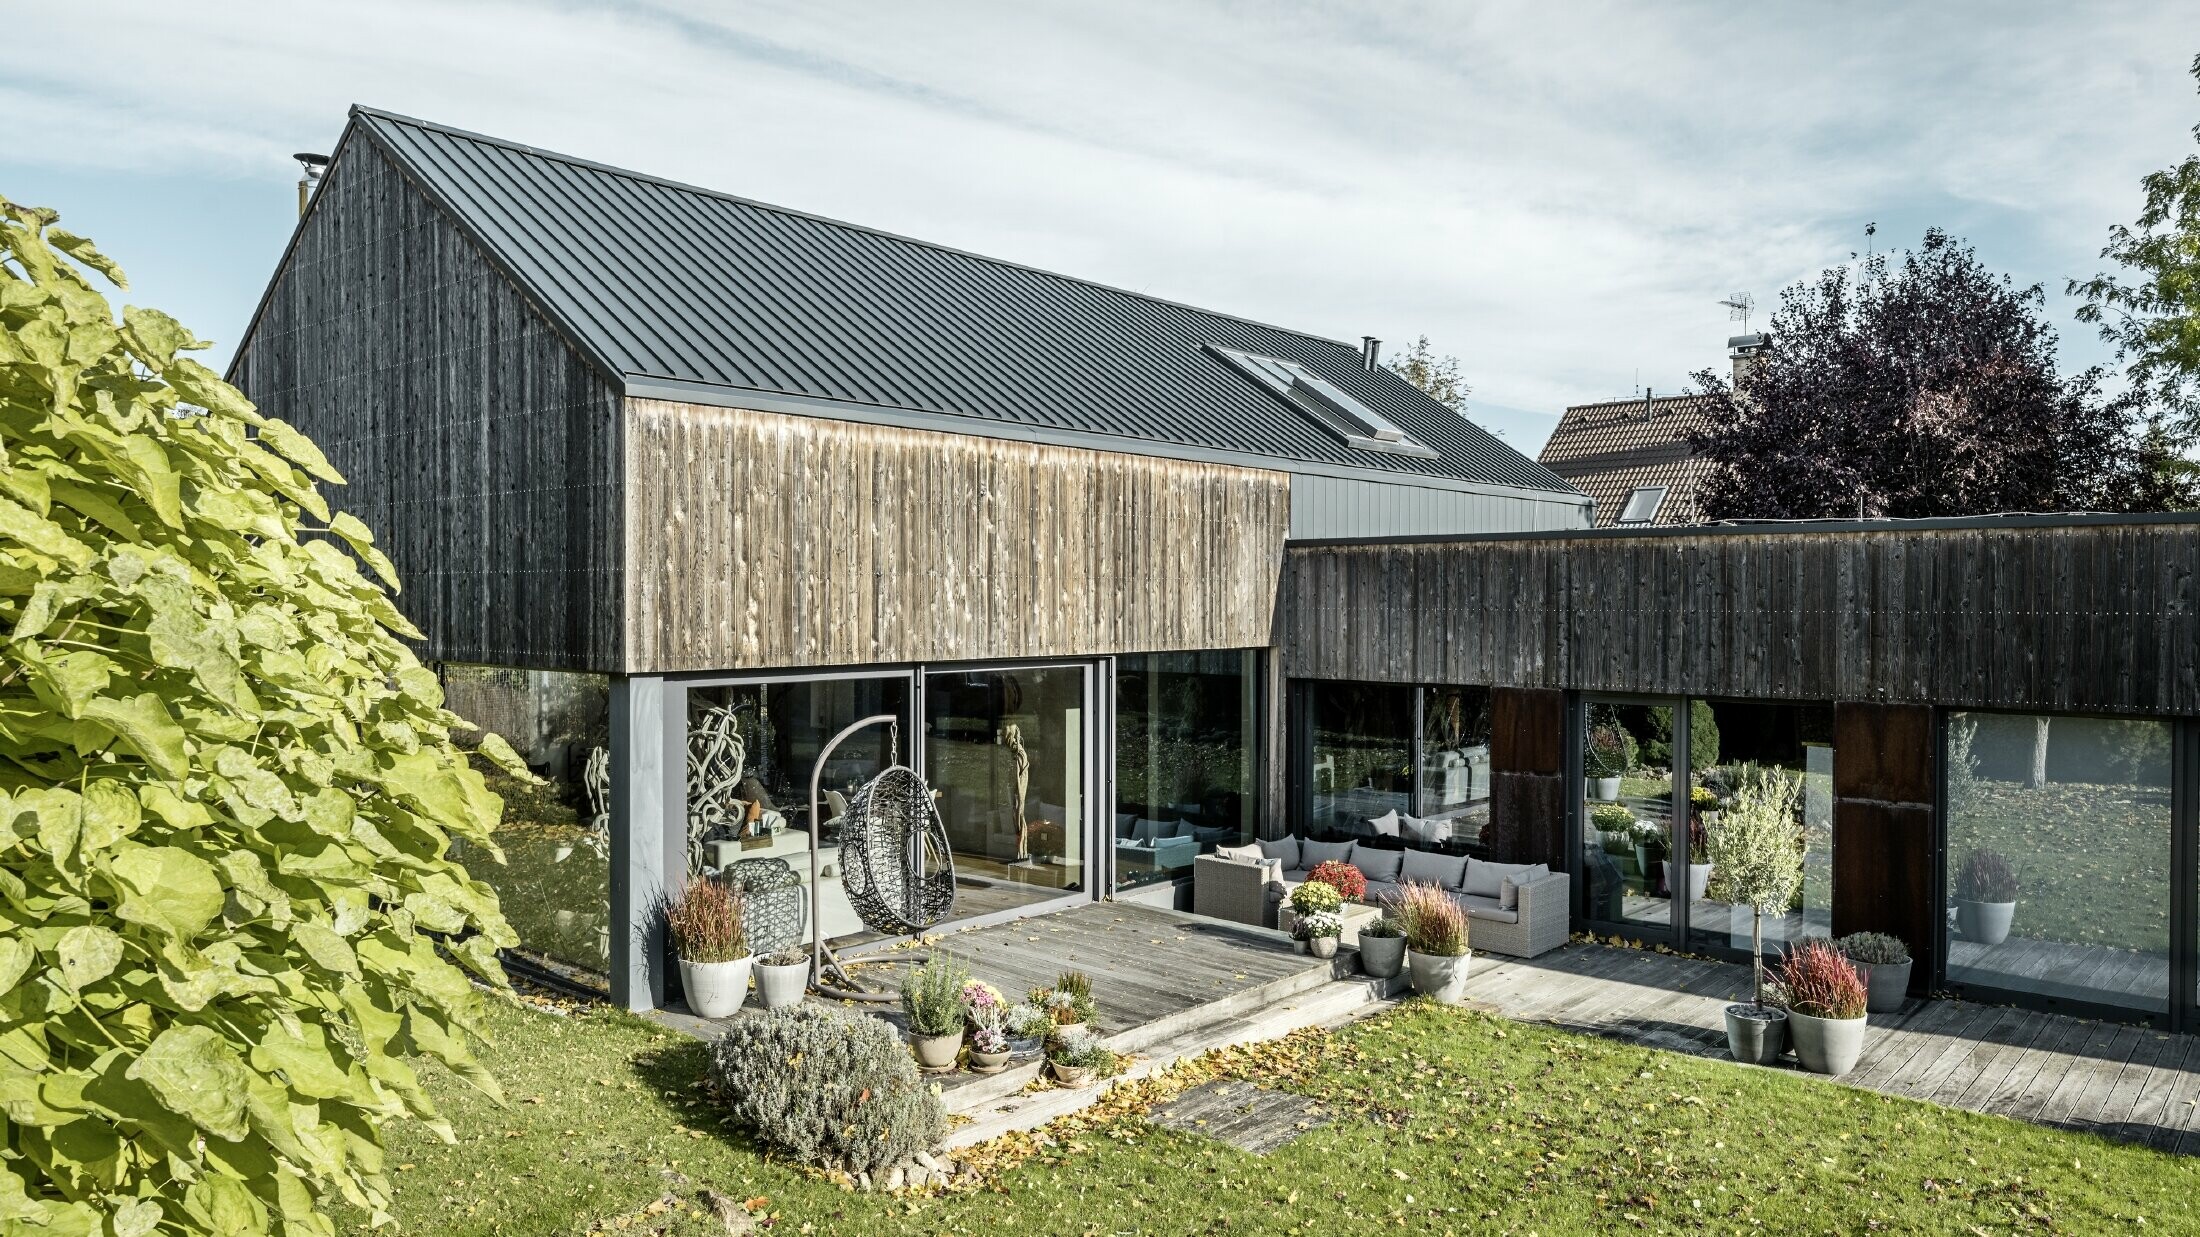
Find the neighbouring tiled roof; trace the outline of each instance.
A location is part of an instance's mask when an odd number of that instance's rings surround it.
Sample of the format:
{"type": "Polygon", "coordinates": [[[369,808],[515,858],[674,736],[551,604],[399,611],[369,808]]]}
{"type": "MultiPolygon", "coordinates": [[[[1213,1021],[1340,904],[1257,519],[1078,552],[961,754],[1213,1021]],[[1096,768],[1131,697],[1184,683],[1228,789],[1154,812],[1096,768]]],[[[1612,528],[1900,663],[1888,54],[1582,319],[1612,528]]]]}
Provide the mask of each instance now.
{"type": "Polygon", "coordinates": [[[1366,470],[1571,494],[1565,481],[1384,368],[1369,370],[1354,346],[375,110],[355,107],[352,120],[475,239],[581,349],[633,389],[671,384],[731,393],[760,392],[828,402],[847,417],[903,411],[1258,457],[1285,467],[1366,470]],[[1356,448],[1249,380],[1208,348],[1213,345],[1297,362],[1435,450],[1435,458],[1356,448]]]}
{"type": "Polygon", "coordinates": [[[1682,524],[1698,522],[1697,491],[1709,465],[1692,457],[1685,433],[1705,424],[1706,398],[1685,395],[1605,402],[1569,407],[1539,456],[1539,462],[1596,500],[1596,526],[1612,527],[1630,495],[1638,487],[1667,486],[1668,492],[1651,523],[1682,524]]]}

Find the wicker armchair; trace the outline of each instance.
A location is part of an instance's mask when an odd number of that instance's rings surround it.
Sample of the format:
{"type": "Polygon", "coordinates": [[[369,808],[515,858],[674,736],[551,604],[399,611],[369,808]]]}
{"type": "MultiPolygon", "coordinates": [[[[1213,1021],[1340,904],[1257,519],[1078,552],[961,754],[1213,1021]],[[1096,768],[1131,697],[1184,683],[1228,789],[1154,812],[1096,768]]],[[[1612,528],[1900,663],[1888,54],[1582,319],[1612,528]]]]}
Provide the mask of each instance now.
{"type": "Polygon", "coordinates": [[[1570,926],[1570,877],[1561,871],[1532,880],[1517,889],[1517,919],[1508,923],[1469,903],[1464,895],[1453,895],[1468,910],[1470,945],[1477,952],[1487,952],[1522,958],[1534,957],[1568,943],[1570,926]]]}
{"type": "Polygon", "coordinates": [[[1276,926],[1276,903],[1271,894],[1271,885],[1281,885],[1280,865],[1274,859],[1255,862],[1200,855],[1194,861],[1194,914],[1252,925],[1272,928],[1276,926]]]}

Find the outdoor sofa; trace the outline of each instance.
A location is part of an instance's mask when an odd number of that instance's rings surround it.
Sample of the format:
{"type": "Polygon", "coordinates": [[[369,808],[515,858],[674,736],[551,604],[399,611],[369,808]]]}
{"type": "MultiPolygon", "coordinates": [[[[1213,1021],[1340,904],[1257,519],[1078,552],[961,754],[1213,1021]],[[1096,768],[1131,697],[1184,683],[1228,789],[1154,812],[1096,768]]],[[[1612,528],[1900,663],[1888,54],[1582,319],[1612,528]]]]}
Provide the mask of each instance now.
{"type": "Polygon", "coordinates": [[[1541,864],[1502,864],[1476,858],[1413,850],[1375,849],[1356,842],[1325,843],[1291,837],[1263,840],[1248,847],[1224,847],[1194,860],[1194,914],[1276,928],[1280,907],[1314,867],[1329,859],[1357,866],[1369,882],[1363,902],[1380,905],[1395,899],[1404,881],[1432,884],[1444,890],[1468,915],[1472,948],[1513,957],[1535,957],[1567,942],[1570,922],[1570,878],[1541,864]]]}

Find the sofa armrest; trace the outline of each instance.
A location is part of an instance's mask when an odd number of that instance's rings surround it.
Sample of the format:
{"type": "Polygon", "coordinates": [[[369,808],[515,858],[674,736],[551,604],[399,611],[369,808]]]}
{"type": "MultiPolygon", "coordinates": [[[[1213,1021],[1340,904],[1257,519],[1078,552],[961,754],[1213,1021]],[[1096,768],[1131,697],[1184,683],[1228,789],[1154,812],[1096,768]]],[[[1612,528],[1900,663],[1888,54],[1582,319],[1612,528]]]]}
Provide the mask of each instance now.
{"type": "Polygon", "coordinates": [[[1280,865],[1274,860],[1250,862],[1199,854],[1192,862],[1194,877],[1194,913],[1259,926],[1273,926],[1273,907],[1269,900],[1269,886],[1280,878],[1280,865]]]}
{"type": "Polygon", "coordinates": [[[1523,918],[1529,917],[1531,903],[1540,904],[1547,899],[1562,904],[1567,902],[1570,889],[1570,875],[1564,872],[1552,872],[1516,887],[1517,904],[1523,918]]]}

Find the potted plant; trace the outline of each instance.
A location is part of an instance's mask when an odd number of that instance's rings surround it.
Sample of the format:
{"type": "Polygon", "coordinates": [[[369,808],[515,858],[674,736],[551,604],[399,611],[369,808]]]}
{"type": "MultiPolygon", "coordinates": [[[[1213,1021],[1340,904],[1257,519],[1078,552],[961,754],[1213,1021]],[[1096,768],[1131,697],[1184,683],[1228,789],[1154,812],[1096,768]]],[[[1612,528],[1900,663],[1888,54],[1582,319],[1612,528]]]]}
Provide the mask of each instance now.
{"type": "Polygon", "coordinates": [[[2014,869],[2006,857],[1993,850],[1981,848],[1970,852],[1958,871],[1955,888],[1958,930],[1965,939],[1989,946],[2000,945],[2010,933],[2019,885],[2014,869]]]}
{"type": "Polygon", "coordinates": [[[1372,978],[1387,979],[1397,976],[1405,965],[1406,938],[1403,927],[1394,915],[1386,914],[1360,929],[1357,945],[1361,969],[1372,978]]]}
{"type": "Polygon", "coordinates": [[[1469,973],[1469,924],[1463,909],[1444,891],[1431,883],[1407,882],[1402,886],[1397,913],[1406,935],[1408,968],[1416,992],[1442,1003],[1455,1003],[1462,998],[1469,973]]]}
{"type": "Polygon", "coordinates": [[[791,949],[757,958],[754,968],[757,993],[764,1008],[768,1010],[791,1006],[803,1000],[808,988],[812,958],[807,950],[791,949]]]}
{"type": "Polygon", "coordinates": [[[1659,821],[1643,820],[1636,823],[1634,830],[1635,853],[1642,880],[1650,891],[1665,889],[1664,867],[1668,851],[1667,829],[1659,821]]]}
{"type": "Polygon", "coordinates": [[[904,982],[901,993],[902,1007],[907,1019],[910,1041],[919,1069],[929,1073],[943,1073],[955,1068],[964,1036],[967,1013],[964,990],[970,978],[945,950],[938,950],[904,982]]]}
{"type": "Polygon", "coordinates": [[[1619,798],[1622,774],[1634,765],[1636,746],[1632,736],[1615,722],[1606,722],[1590,727],[1584,749],[1584,768],[1588,797],[1599,802],[1614,802],[1619,798]]]}
{"type": "Polygon", "coordinates": [[[1007,1007],[1004,1018],[1004,1030],[1008,1038],[1008,1046],[1012,1056],[1026,1057],[1040,1053],[1046,1037],[1055,1025],[1049,1011],[1028,1002],[1007,1007]]]}
{"type": "Polygon", "coordinates": [[[1722,815],[1719,829],[1707,832],[1706,853],[1713,869],[1708,893],[1730,904],[1751,908],[1753,1001],[1728,1005],[1724,1011],[1730,1051],[1738,1062],[1771,1065],[1785,1048],[1787,1016],[1766,1001],[1761,922],[1766,914],[1783,914],[1802,885],[1803,838],[1795,819],[1801,781],[1777,773],[1753,779],[1739,789],[1722,815]]]}
{"type": "Polygon", "coordinates": [[[1009,1036],[1007,1032],[1008,1008],[1003,1003],[973,1008],[969,1014],[974,1027],[969,1034],[971,1072],[986,1075],[998,1074],[1006,1067],[1012,1056],[1009,1036]]]}
{"type": "Polygon", "coordinates": [[[1096,1072],[1105,1075],[1113,1072],[1117,1063],[1116,1054],[1102,1042],[1097,1034],[1083,1025],[1060,1028],[1047,1040],[1046,1054],[1050,1071],[1058,1082],[1066,1086],[1080,1086],[1096,1072]]]}
{"type": "Polygon", "coordinates": [[[1365,875],[1355,866],[1347,862],[1336,860],[1326,860],[1315,866],[1308,874],[1307,882],[1318,882],[1328,885],[1338,893],[1343,900],[1355,901],[1364,897],[1367,885],[1365,875]]]}
{"type": "Polygon", "coordinates": [[[1095,1011],[1089,978],[1077,971],[1061,972],[1052,986],[1035,989],[1029,994],[1031,1003],[1045,1012],[1052,1027],[1061,1028],[1084,1025],[1092,1021],[1095,1011]]]}
{"type": "Polygon", "coordinates": [[[1868,993],[1858,973],[1829,941],[1811,940],[1797,943],[1782,959],[1781,983],[1787,994],[1789,1021],[1797,1055],[1806,1070],[1839,1077],[1853,1068],[1860,1054],[1867,1020],[1868,993]]]}
{"type": "Polygon", "coordinates": [[[752,966],[746,945],[741,892],[729,884],[708,876],[694,876],[677,899],[668,900],[662,910],[666,930],[676,954],[683,992],[690,1011],[703,1018],[726,1018],[739,1012],[746,1000],[752,966]]]}
{"type": "MultiPolygon", "coordinates": [[[[1293,938],[1300,953],[1312,952],[1313,933],[1311,929],[1311,918],[1317,914],[1335,917],[1341,933],[1341,916],[1336,915],[1342,904],[1342,896],[1336,887],[1310,877],[1292,890],[1289,901],[1294,914],[1293,938]]],[[[1322,956],[1333,956],[1336,942],[1332,938],[1329,954],[1322,956]]]]}
{"type": "MultiPolygon", "coordinates": [[[[1712,870],[1708,843],[1709,835],[1715,827],[1706,820],[1701,811],[1691,814],[1687,878],[1687,897],[1690,902],[1702,901],[1706,895],[1712,870]]],[[[1699,787],[1692,791],[1692,804],[1696,795],[1706,795],[1710,793],[1699,787]]]]}
{"type": "Polygon", "coordinates": [[[1865,983],[1868,995],[1867,1012],[1897,1012],[1906,997],[1913,961],[1904,941],[1892,935],[1872,932],[1859,932],[1841,938],[1834,943],[1840,953],[1856,967],[1865,983]]]}
{"type": "Polygon", "coordinates": [[[974,1033],[979,1024],[979,1017],[982,1012],[989,1009],[1005,1011],[1008,1001],[997,987],[982,980],[972,979],[964,984],[963,993],[966,1012],[966,1030],[974,1033]]]}
{"type": "Polygon", "coordinates": [[[1310,953],[1317,958],[1330,959],[1336,957],[1343,928],[1343,917],[1338,911],[1316,911],[1307,914],[1298,922],[1310,953]]]}

